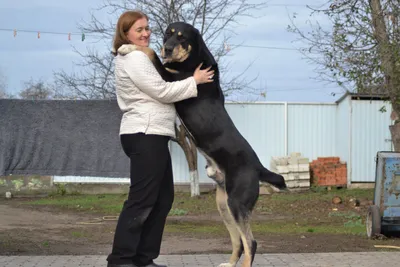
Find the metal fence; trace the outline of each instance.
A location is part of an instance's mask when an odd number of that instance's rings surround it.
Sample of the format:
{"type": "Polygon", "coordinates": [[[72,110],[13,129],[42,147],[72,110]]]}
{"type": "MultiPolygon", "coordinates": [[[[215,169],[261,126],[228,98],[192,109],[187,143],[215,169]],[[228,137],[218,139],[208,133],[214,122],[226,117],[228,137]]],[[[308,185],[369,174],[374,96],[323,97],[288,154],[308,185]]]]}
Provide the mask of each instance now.
{"type": "MultiPolygon", "coordinates": [[[[276,102],[250,103],[226,103],[227,110],[238,129],[254,149],[264,166],[269,168],[271,157],[288,155],[293,152],[299,152],[311,161],[319,157],[332,156],[337,156],[347,163],[349,182],[373,182],[375,175],[375,158],[377,151],[384,150],[388,151],[392,150],[389,128],[391,107],[389,103],[381,100],[355,100],[350,94],[336,103],[298,103],[276,102]]],[[[170,147],[173,164],[174,179],[175,183],[189,183],[189,172],[185,156],[181,148],[175,143],[171,142],[170,147]]],[[[55,176],[55,182],[129,182],[126,178],[117,179],[113,178],[73,177],[65,177],[55,176]]],[[[200,183],[213,183],[207,176],[205,170],[206,161],[200,153],[198,159],[200,183]]]]}

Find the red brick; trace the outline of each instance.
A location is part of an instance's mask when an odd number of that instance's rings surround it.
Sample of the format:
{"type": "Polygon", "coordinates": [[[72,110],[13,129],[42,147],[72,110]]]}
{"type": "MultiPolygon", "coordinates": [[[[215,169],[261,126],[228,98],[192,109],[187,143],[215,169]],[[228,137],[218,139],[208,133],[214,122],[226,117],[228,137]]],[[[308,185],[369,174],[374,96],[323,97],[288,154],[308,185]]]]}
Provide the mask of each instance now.
{"type": "Polygon", "coordinates": [[[347,167],[346,163],[340,162],[340,157],[318,157],[317,160],[313,160],[310,164],[310,168],[311,180],[312,183],[318,185],[342,185],[347,183],[347,167]]]}

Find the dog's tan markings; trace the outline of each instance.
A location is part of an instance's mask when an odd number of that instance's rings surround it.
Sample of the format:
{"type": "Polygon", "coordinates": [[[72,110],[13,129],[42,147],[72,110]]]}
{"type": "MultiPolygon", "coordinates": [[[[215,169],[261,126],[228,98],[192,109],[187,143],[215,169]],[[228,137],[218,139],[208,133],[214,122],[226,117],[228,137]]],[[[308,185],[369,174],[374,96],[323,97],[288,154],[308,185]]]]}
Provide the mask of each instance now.
{"type": "Polygon", "coordinates": [[[243,267],[251,267],[253,259],[252,251],[253,241],[254,240],[250,225],[249,218],[242,220],[238,225],[240,234],[244,249],[244,260],[242,266],[243,267]]]}
{"type": "Polygon", "coordinates": [[[229,232],[231,240],[232,246],[232,253],[230,258],[229,263],[222,263],[217,267],[235,267],[240,257],[241,251],[241,237],[238,226],[231,212],[227,202],[228,198],[225,189],[220,186],[217,186],[216,197],[217,207],[225,225],[229,232]]]}
{"type": "MultiPolygon", "coordinates": [[[[192,47],[189,45],[188,44],[188,49],[184,49],[181,45],[176,45],[178,46],[175,46],[170,57],[166,58],[165,59],[165,54],[164,47],[162,47],[161,52],[161,57],[164,58],[164,62],[182,62],[188,59],[189,56],[191,51],[192,51],[192,47]]],[[[183,34],[180,30],[177,35],[182,36],[183,34]]],[[[175,29],[173,28],[169,31],[174,32],[175,32],[175,29]]]]}
{"type": "Polygon", "coordinates": [[[205,158],[207,162],[207,167],[206,171],[208,176],[213,179],[217,182],[217,189],[216,198],[217,208],[230,235],[232,246],[232,253],[229,262],[220,264],[219,267],[235,267],[239,259],[242,252],[241,249],[241,237],[237,223],[236,223],[228,204],[227,194],[225,190],[225,173],[221,170],[216,162],[199,148],[199,151],[205,158]]]}
{"type": "MultiPolygon", "coordinates": [[[[239,259],[242,252],[241,249],[241,243],[243,244],[244,254],[244,258],[243,262],[242,267],[251,267],[253,260],[253,240],[254,240],[250,225],[250,214],[246,215],[245,218],[240,218],[239,222],[236,221],[230,208],[228,204],[228,198],[227,194],[225,190],[222,186],[218,185],[217,188],[217,194],[216,199],[218,210],[230,235],[231,239],[232,247],[232,253],[230,258],[229,263],[223,263],[218,266],[221,267],[235,267],[239,259]]],[[[210,174],[212,174],[216,177],[218,177],[218,172],[215,172],[215,175],[210,169],[210,174]]],[[[207,161],[210,159],[206,157],[207,161]]],[[[209,173],[209,170],[206,171],[209,173]]],[[[225,179],[225,176],[222,177],[225,179]]]]}
{"type": "Polygon", "coordinates": [[[187,50],[185,49],[180,45],[178,47],[174,48],[172,59],[173,57],[174,61],[181,62],[185,61],[189,56],[192,49],[193,48],[189,45],[187,50]]]}

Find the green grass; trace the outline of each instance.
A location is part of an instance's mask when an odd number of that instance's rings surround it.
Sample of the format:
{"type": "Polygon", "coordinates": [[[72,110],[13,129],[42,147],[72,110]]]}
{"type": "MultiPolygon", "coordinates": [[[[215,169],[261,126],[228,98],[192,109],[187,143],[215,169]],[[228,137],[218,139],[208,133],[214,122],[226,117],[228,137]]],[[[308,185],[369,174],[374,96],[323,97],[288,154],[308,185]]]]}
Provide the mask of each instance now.
{"type": "Polygon", "coordinates": [[[87,234],[83,232],[79,231],[72,231],[71,234],[73,237],[79,238],[83,238],[87,236],[87,234]]]}
{"type": "MultiPolygon", "coordinates": [[[[301,225],[290,222],[252,222],[252,230],[254,234],[314,234],[347,234],[354,235],[365,234],[366,229],[364,225],[352,225],[346,226],[338,224],[329,224],[319,225],[307,224],[301,225]]],[[[221,223],[212,221],[204,222],[186,222],[168,221],[165,230],[168,233],[185,234],[189,233],[196,234],[224,235],[228,234],[226,227],[221,223]]]]}
{"type": "Polygon", "coordinates": [[[361,216],[355,212],[350,212],[351,211],[347,212],[331,212],[329,213],[329,217],[342,217],[348,219],[360,219],[361,216]]]}
{"type": "Polygon", "coordinates": [[[123,203],[126,197],[125,195],[66,195],[64,196],[55,196],[47,198],[44,198],[28,202],[27,204],[40,206],[41,205],[51,206],[62,209],[78,211],[82,211],[94,213],[101,213],[105,215],[113,215],[117,214],[121,211],[123,203]]]}
{"type": "Polygon", "coordinates": [[[354,198],[373,199],[373,189],[354,189],[350,190],[342,189],[333,189],[330,191],[321,191],[317,192],[309,191],[301,193],[295,193],[275,194],[265,196],[270,198],[271,200],[283,202],[290,202],[306,200],[311,201],[309,200],[330,201],[334,196],[338,196],[345,199],[354,198]]]}
{"type": "Polygon", "coordinates": [[[187,211],[187,215],[198,215],[205,214],[216,211],[216,206],[215,193],[210,193],[202,194],[196,197],[190,197],[190,194],[186,193],[176,193],[174,202],[173,209],[183,210],[187,211]]]}
{"type": "Polygon", "coordinates": [[[207,234],[216,235],[223,234],[227,231],[224,225],[214,222],[204,222],[200,223],[196,222],[186,222],[168,221],[166,225],[165,230],[167,233],[183,233],[188,234],[186,233],[199,234],[207,234]]]}
{"type": "MultiPolygon", "coordinates": [[[[354,198],[362,200],[372,200],[373,194],[373,189],[364,190],[358,189],[350,190],[342,189],[338,190],[334,189],[330,191],[322,190],[294,193],[261,195],[255,209],[254,213],[261,217],[266,216],[264,220],[252,222],[254,232],[259,234],[276,233],[302,233],[315,234],[320,233],[343,234],[365,234],[365,210],[355,209],[349,204],[349,199],[354,198]],[[331,201],[334,196],[342,197],[343,204],[337,205],[332,204],[331,201]],[[334,209],[339,206],[338,210],[334,209]]],[[[68,195],[58,195],[26,202],[27,204],[40,206],[42,205],[54,207],[58,209],[97,214],[116,216],[120,213],[123,204],[126,199],[126,195],[68,195]]],[[[176,193],[174,204],[168,216],[192,216],[217,213],[215,198],[215,193],[211,192],[197,197],[190,197],[190,193],[176,193]]],[[[169,221],[166,228],[166,232],[177,233],[197,233],[226,234],[226,229],[222,221],[212,222],[197,221],[194,217],[193,221],[178,222],[174,221],[169,221]]],[[[72,236],[81,237],[79,233],[72,233],[72,236]]]]}
{"type": "Polygon", "coordinates": [[[364,225],[357,225],[345,227],[345,226],[338,224],[339,225],[333,224],[313,225],[313,223],[309,224],[299,225],[294,224],[289,222],[285,223],[261,223],[257,222],[252,225],[253,232],[261,234],[273,233],[290,234],[320,233],[331,234],[364,234],[366,230],[365,229],[364,225]]]}
{"type": "MultiPolygon", "coordinates": [[[[359,189],[349,190],[342,189],[336,190],[320,192],[289,193],[285,194],[260,195],[259,200],[257,204],[256,209],[263,211],[278,212],[283,209],[288,210],[287,204],[293,205],[302,204],[308,205],[312,208],[315,203],[329,203],[334,196],[340,196],[344,201],[351,198],[366,199],[372,199],[373,195],[373,190],[363,190],[359,189]]],[[[114,215],[119,213],[126,198],[126,195],[67,195],[63,196],[54,196],[47,198],[40,199],[29,202],[29,204],[36,205],[48,205],[65,209],[86,211],[100,213],[107,215],[114,215]]],[[[206,214],[212,212],[216,212],[215,193],[202,194],[200,197],[192,197],[187,193],[176,193],[173,206],[173,210],[185,211],[185,215],[197,215],[206,214]]]]}
{"type": "Polygon", "coordinates": [[[183,216],[187,214],[188,212],[188,211],[181,209],[174,208],[169,212],[169,216],[183,216]]]}
{"type": "MultiPolygon", "coordinates": [[[[96,213],[101,213],[105,215],[117,215],[121,210],[124,202],[127,196],[125,195],[68,195],[60,196],[56,195],[51,197],[30,201],[28,204],[41,206],[40,205],[52,206],[63,209],[96,213]]],[[[198,197],[192,197],[188,194],[182,193],[176,193],[173,207],[170,214],[171,216],[178,215],[187,215],[205,214],[211,212],[216,211],[215,196],[214,194],[204,194],[198,197]]]]}
{"type": "Polygon", "coordinates": [[[72,236],[76,237],[80,238],[78,237],[83,237],[83,233],[79,232],[72,232],[72,234],[71,232],[72,236]]]}

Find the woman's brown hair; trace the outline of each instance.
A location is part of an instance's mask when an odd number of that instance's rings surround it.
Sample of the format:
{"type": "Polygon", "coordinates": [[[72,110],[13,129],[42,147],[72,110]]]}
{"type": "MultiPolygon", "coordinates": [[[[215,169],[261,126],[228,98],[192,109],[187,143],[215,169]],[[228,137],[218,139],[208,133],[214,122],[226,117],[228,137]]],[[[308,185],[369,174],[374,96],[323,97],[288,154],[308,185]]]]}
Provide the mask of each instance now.
{"type": "Polygon", "coordinates": [[[127,37],[127,33],[134,23],[138,20],[142,18],[146,18],[148,21],[148,16],[142,12],[140,11],[134,10],[132,11],[127,11],[122,14],[119,18],[116,26],[116,30],[113,43],[113,54],[116,55],[119,48],[124,44],[130,44],[130,42],[127,37]]]}

